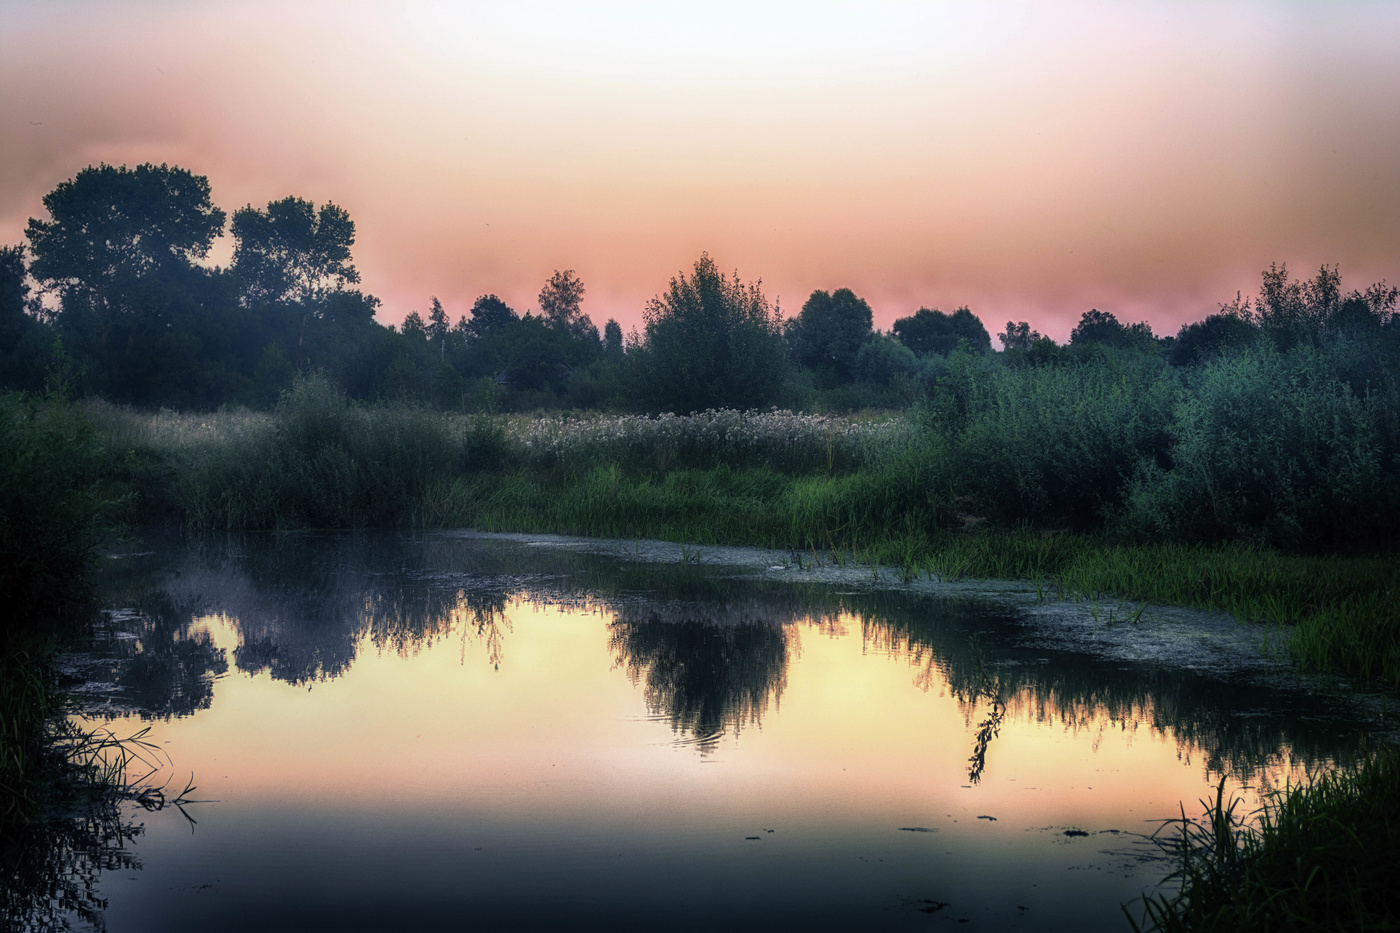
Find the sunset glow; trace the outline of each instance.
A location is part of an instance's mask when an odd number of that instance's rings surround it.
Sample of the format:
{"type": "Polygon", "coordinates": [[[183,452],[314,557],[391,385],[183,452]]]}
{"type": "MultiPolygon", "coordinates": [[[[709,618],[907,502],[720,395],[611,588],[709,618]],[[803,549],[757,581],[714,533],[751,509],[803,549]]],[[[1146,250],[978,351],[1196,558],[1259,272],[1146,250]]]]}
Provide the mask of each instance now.
{"type": "MultiPolygon", "coordinates": [[[[292,195],[343,206],[357,223],[356,263],[387,324],[439,297],[454,320],[487,291],[526,311],[552,270],[574,268],[588,287],[584,312],[638,327],[644,303],[704,250],[795,312],[813,289],[851,288],[870,301],[878,328],[921,307],[970,306],[994,334],[1009,319],[1025,320],[1059,341],[1090,306],[1172,333],[1241,291],[1251,294],[1269,262],[1285,262],[1299,275],[1338,263],[1349,288],[1400,277],[1400,54],[1400,6],[1393,4],[705,4],[380,4],[0,2],[0,245],[20,242],[45,193],[89,164],[174,163],[210,178],[215,202],[228,211],[292,195]]],[[[233,247],[225,235],[214,260],[226,263],[233,247]]]]}

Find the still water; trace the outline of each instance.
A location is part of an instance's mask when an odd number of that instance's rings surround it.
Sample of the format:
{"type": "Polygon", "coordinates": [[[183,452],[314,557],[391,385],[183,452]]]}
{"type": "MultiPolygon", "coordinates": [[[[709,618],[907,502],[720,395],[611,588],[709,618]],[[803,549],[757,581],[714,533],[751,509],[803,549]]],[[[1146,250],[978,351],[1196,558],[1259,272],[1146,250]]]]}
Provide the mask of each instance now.
{"type": "Polygon", "coordinates": [[[1368,727],[1317,691],[1049,645],[1005,602],[911,592],[894,582],[808,582],[784,569],[696,564],[688,550],[665,562],[586,553],[545,539],[439,534],[255,536],[174,541],[109,562],[105,599],[112,611],[91,652],[72,661],[90,724],[125,736],[147,725],[167,797],[194,780],[188,803],[151,812],[127,804],[132,833],[76,867],[66,883],[110,931],[386,929],[928,929],[1125,930],[1121,905],[1154,888],[1171,867],[1145,837],[1184,803],[1192,813],[1222,778],[1242,796],[1355,751],[1368,727]]]}

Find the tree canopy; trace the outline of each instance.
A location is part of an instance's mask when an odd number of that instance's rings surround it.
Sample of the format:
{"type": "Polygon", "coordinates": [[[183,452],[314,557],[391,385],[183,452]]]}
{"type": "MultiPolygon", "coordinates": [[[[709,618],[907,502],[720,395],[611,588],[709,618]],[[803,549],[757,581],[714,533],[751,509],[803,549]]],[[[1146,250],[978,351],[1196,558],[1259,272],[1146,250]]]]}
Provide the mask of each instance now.
{"type": "Polygon", "coordinates": [[[936,355],[947,356],[965,339],[979,352],[991,352],[991,338],[983,324],[965,305],[950,314],[921,307],[914,315],[895,320],[891,332],[907,347],[920,356],[936,355]]]}
{"type": "Polygon", "coordinates": [[[813,291],[797,317],[787,323],[786,334],[794,362],[817,370],[823,381],[832,384],[850,382],[856,358],[862,346],[871,336],[874,316],[868,304],[846,287],[831,293],[821,290],[813,291]]]}
{"type": "Polygon", "coordinates": [[[304,303],[361,281],[350,257],[355,238],[355,225],[345,210],[329,202],[316,209],[312,202],[293,196],[269,203],[265,211],[248,206],[235,212],[230,228],[235,240],[233,269],[243,282],[248,303],[273,302],[304,303]]]}
{"type": "Polygon", "coordinates": [[[722,407],[749,409],[765,407],[774,401],[785,377],[787,356],[782,335],[780,315],[770,307],[759,282],[744,284],[736,274],[732,279],[720,273],[707,252],[696,261],[691,275],[678,274],[663,294],[651,299],[644,312],[646,335],[643,396],[656,408],[684,413],[722,407]]]}
{"type": "Polygon", "coordinates": [[[51,220],[29,219],[27,235],[34,258],[29,271],[45,287],[57,291],[67,306],[79,302],[95,309],[119,310],[125,293],[143,278],[155,273],[169,274],[207,256],[214,238],[222,233],[226,214],[212,204],[209,180],[174,166],[143,164],[131,169],[103,164],[81,170],[73,179],[63,182],[42,199],[51,220]]]}

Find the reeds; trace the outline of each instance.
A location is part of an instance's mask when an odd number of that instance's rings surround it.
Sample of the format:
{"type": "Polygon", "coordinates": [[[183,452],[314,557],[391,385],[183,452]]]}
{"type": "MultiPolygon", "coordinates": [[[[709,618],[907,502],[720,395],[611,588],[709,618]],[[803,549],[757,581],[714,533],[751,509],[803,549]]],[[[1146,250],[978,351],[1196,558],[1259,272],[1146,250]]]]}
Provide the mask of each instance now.
{"type": "Polygon", "coordinates": [[[1179,893],[1145,897],[1141,903],[1141,924],[1130,907],[1123,908],[1135,930],[1202,931],[1388,930],[1400,927],[1400,885],[1395,885],[1394,868],[1400,861],[1400,749],[1389,745],[1349,766],[1317,775],[1308,782],[1265,792],[1262,807],[1252,815],[1238,814],[1239,798],[1225,799],[1223,778],[1213,801],[1202,801],[1205,812],[1201,818],[1181,817],[1164,825],[1163,830],[1177,832],[1160,843],[1180,865],[1168,881],[1180,883],[1179,893]]]}

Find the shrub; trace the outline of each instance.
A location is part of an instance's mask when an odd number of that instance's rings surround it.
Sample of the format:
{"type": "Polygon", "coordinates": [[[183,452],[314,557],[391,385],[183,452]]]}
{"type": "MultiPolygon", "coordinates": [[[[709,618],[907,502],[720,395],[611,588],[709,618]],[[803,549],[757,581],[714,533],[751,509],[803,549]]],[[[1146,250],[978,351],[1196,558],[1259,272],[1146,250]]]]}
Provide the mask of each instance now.
{"type": "Polygon", "coordinates": [[[1203,366],[1190,390],[1177,407],[1171,427],[1170,470],[1146,465],[1134,481],[1125,517],[1126,525],[1140,534],[1194,541],[1249,540],[1280,547],[1313,551],[1362,547],[1395,540],[1391,519],[1397,512],[1395,465],[1382,462],[1381,439],[1366,403],[1337,374],[1321,350],[1305,344],[1283,353],[1265,344],[1231,358],[1218,358],[1203,366]]]}

